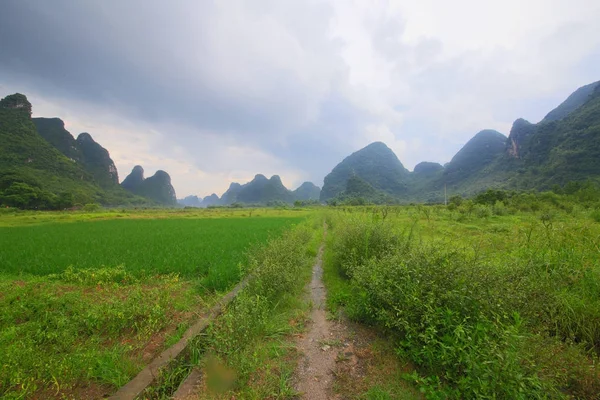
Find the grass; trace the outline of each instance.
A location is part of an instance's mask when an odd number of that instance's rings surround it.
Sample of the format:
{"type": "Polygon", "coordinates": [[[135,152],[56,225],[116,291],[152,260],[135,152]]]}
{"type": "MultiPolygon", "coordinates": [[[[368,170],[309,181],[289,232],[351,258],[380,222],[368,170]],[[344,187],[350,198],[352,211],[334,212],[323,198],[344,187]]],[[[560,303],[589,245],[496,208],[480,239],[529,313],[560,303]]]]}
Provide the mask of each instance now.
{"type": "Polygon", "coordinates": [[[328,302],[331,309],[342,308],[352,319],[380,327],[387,332],[399,355],[415,364],[417,371],[407,376],[430,398],[560,398],[570,395],[580,398],[594,398],[600,387],[600,375],[596,364],[600,341],[600,227],[585,209],[564,211],[547,208],[538,212],[509,212],[498,215],[492,210],[468,213],[441,207],[416,206],[387,210],[385,215],[374,208],[356,208],[330,214],[327,221],[333,227],[326,259],[325,279],[330,295],[328,302]],[[553,356],[546,355],[550,348],[553,356]]]}
{"type": "Polygon", "coordinates": [[[41,211],[21,210],[14,208],[0,208],[0,227],[8,227],[47,224],[80,222],[119,219],[211,219],[270,217],[276,218],[285,217],[305,217],[315,212],[309,208],[253,208],[249,209],[243,208],[201,208],[145,209],[100,209],[94,212],[78,211],[41,211]]]}
{"type": "Polygon", "coordinates": [[[100,397],[112,393],[131,378],[163,349],[180,338],[196,314],[217,300],[220,292],[232,286],[248,268],[248,251],[280,235],[291,226],[305,219],[303,212],[266,212],[255,209],[250,219],[249,210],[237,211],[233,217],[226,209],[219,212],[185,211],[185,216],[168,211],[153,210],[129,213],[22,213],[2,215],[0,258],[0,398],[73,398],[100,397]]]}
{"type": "Polygon", "coordinates": [[[100,284],[75,284],[63,275],[52,279],[30,276],[20,280],[2,278],[0,282],[0,391],[4,398],[16,398],[53,387],[58,392],[92,383],[118,387],[127,382],[161,346],[152,349],[153,341],[161,339],[161,333],[166,333],[173,322],[185,318],[185,311],[202,302],[191,286],[173,276],[155,277],[150,281],[140,281],[128,283],[105,282],[100,284]]]}
{"type": "Polygon", "coordinates": [[[224,290],[239,279],[240,275],[238,264],[244,260],[244,251],[254,244],[263,242],[270,237],[280,234],[285,228],[301,219],[297,217],[284,217],[278,218],[267,217],[247,219],[238,218],[210,219],[134,219],[112,220],[0,228],[0,263],[3,273],[18,275],[22,274],[45,275],[64,272],[69,266],[76,270],[123,266],[130,274],[141,277],[156,274],[176,273],[185,278],[203,279],[202,284],[210,289],[224,290]]]}
{"type": "Polygon", "coordinates": [[[254,277],[223,314],[191,348],[192,357],[170,370],[164,371],[159,380],[159,385],[148,390],[144,397],[155,399],[168,399],[177,387],[171,378],[183,370],[188,371],[195,367],[201,368],[203,375],[202,390],[198,398],[217,399],[241,398],[246,399],[293,398],[296,394],[291,381],[297,364],[297,355],[293,337],[303,329],[310,306],[303,298],[303,288],[310,279],[311,266],[322,237],[321,220],[314,218],[301,224],[278,238],[274,238],[265,246],[256,249],[250,254],[249,268],[254,277]]]}

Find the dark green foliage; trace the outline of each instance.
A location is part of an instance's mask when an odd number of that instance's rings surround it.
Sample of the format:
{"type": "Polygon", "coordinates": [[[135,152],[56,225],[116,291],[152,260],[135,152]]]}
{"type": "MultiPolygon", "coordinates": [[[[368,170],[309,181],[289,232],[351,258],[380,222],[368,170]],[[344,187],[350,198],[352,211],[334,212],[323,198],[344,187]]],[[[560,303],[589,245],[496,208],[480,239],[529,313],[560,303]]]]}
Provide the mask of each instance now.
{"type": "Polygon", "coordinates": [[[436,163],[424,162],[417,165],[411,174],[406,171],[390,149],[381,143],[374,143],[346,158],[326,177],[320,200],[335,198],[345,191],[345,184],[350,176],[357,175],[377,190],[386,193],[400,202],[414,202],[443,203],[445,194],[450,195],[471,196],[488,189],[533,190],[549,190],[554,184],[563,185],[571,181],[600,180],[600,98],[600,86],[598,82],[580,89],[539,124],[532,124],[523,119],[516,120],[508,138],[496,131],[485,130],[478,133],[443,167],[436,163]]]}
{"type": "Polygon", "coordinates": [[[137,165],[132,170],[130,174],[125,178],[121,184],[123,188],[129,191],[134,192],[138,191],[142,184],[145,179],[144,175],[144,171],[141,166],[137,165]]]}
{"type": "Polygon", "coordinates": [[[356,175],[352,175],[348,180],[346,184],[346,189],[344,193],[348,196],[353,197],[360,197],[367,198],[372,196],[376,194],[377,192],[370,184],[363,179],[356,175]]]}
{"type": "Polygon", "coordinates": [[[119,183],[117,169],[107,150],[93,140],[90,134],[86,133],[81,133],[76,139],[65,129],[63,120],[56,118],[32,118],[38,133],[65,156],[81,165],[92,177],[95,182],[104,189],[115,189],[119,183]]]}
{"type": "MultiPolygon", "coordinates": [[[[24,106],[17,108],[0,107],[0,141],[2,145],[0,149],[0,197],[9,196],[9,203],[19,202],[30,205],[27,207],[47,207],[51,203],[46,199],[63,192],[72,192],[75,201],[84,203],[100,196],[100,192],[89,173],[80,166],[63,155],[38,134],[27,110],[29,106],[24,106]],[[24,190],[23,199],[18,200],[15,192],[19,187],[24,190]],[[40,202],[36,202],[32,197],[45,198],[40,202]],[[1,194],[10,187],[10,193],[1,194]],[[30,199],[22,202],[26,198],[30,199]]],[[[10,104],[23,104],[24,100],[19,97],[8,102],[10,104]]],[[[3,104],[8,103],[3,100],[3,104]]]]}
{"type": "Polygon", "coordinates": [[[501,190],[497,190],[489,189],[485,192],[481,193],[476,196],[473,201],[478,204],[490,205],[494,205],[498,202],[502,202],[506,201],[508,197],[508,193],[501,190]]]}
{"type": "Polygon", "coordinates": [[[523,190],[533,189],[538,190],[549,190],[554,185],[564,185],[571,181],[600,180],[600,97],[600,86],[596,85],[594,91],[586,95],[587,101],[579,106],[559,120],[545,120],[538,124],[532,124],[522,119],[515,121],[506,145],[506,151],[499,154],[484,168],[476,170],[472,178],[457,182],[450,188],[451,192],[471,195],[487,188],[497,188],[523,190]]]}
{"type": "Polygon", "coordinates": [[[346,190],[348,179],[353,176],[357,176],[368,183],[375,189],[386,193],[393,196],[400,196],[407,193],[408,187],[409,173],[398,159],[391,149],[381,142],[375,142],[358,151],[347,157],[340,163],[325,177],[323,186],[320,197],[320,201],[326,201],[334,198],[346,190]]]}
{"type": "Polygon", "coordinates": [[[171,182],[170,176],[164,171],[158,169],[154,175],[144,180],[137,194],[144,197],[151,199],[157,202],[158,204],[172,206],[176,205],[176,194],[171,182]]]}
{"type": "Polygon", "coordinates": [[[600,175],[600,115],[600,90],[596,89],[588,102],[561,120],[536,125],[534,131],[526,137],[519,149],[519,156],[524,167],[532,166],[523,174],[533,188],[549,189],[553,184],[563,185],[570,181],[584,180],[590,178],[598,179],[600,175]]]}
{"type": "Polygon", "coordinates": [[[332,205],[351,205],[382,204],[392,204],[396,202],[394,198],[383,192],[376,189],[363,179],[356,175],[352,175],[348,180],[346,184],[346,190],[339,194],[333,199],[329,200],[328,203],[332,205]]]}

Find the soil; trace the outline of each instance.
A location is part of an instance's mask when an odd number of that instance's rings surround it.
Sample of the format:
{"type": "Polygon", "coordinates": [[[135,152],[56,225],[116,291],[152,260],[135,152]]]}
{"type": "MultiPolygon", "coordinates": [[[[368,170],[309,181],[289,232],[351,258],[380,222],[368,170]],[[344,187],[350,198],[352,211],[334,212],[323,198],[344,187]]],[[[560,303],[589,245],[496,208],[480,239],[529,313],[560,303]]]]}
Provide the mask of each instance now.
{"type": "Polygon", "coordinates": [[[388,348],[389,344],[376,330],[347,320],[343,313],[332,319],[325,310],[326,291],[322,278],[323,273],[322,262],[323,245],[319,250],[317,260],[313,268],[312,279],[307,289],[313,305],[307,332],[298,338],[297,347],[301,355],[295,378],[296,383],[295,387],[301,399],[319,400],[324,399],[347,399],[359,397],[374,385],[387,385],[391,382],[395,382],[397,387],[392,391],[404,399],[422,399],[421,395],[411,387],[398,382],[402,373],[412,371],[412,366],[400,361],[395,354],[393,347],[388,348]]]}
{"type": "Polygon", "coordinates": [[[317,260],[313,268],[312,280],[309,285],[310,300],[313,306],[310,317],[311,322],[308,331],[298,339],[297,346],[302,355],[298,367],[296,377],[296,387],[302,398],[314,400],[328,399],[333,397],[333,385],[337,354],[336,347],[343,345],[344,327],[338,323],[328,320],[325,308],[326,291],[322,279],[323,272],[322,263],[323,244],[318,253],[317,260]]]}

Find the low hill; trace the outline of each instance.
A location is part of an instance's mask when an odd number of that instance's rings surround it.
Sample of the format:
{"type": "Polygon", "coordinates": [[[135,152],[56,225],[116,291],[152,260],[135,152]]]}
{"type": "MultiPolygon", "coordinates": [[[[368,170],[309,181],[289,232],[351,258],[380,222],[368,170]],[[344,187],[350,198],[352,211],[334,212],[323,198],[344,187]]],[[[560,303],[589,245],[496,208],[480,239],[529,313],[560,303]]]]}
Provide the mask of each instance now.
{"type": "Polygon", "coordinates": [[[180,205],[190,207],[198,207],[198,208],[202,207],[202,199],[198,198],[198,196],[192,195],[191,195],[179,200],[178,198],[177,203],[180,205]]]}
{"type": "Polygon", "coordinates": [[[221,203],[221,199],[214,193],[209,196],[204,197],[202,200],[202,206],[205,207],[215,206],[220,204],[221,203]]]}
{"type": "Polygon", "coordinates": [[[324,179],[324,185],[321,191],[320,200],[325,201],[332,199],[344,192],[349,178],[356,176],[368,183],[376,190],[384,192],[392,196],[399,197],[407,194],[410,174],[398,159],[391,149],[381,142],[374,142],[347,157],[335,167],[324,179]]]}
{"type": "Polygon", "coordinates": [[[226,205],[235,203],[252,204],[269,204],[277,202],[292,203],[294,199],[293,195],[283,184],[279,176],[274,174],[269,180],[263,174],[257,174],[252,181],[242,185],[238,183],[232,183],[229,188],[222,196],[220,203],[226,205]]]}
{"type": "Polygon", "coordinates": [[[294,200],[307,201],[311,200],[314,201],[319,201],[321,189],[317,186],[310,182],[303,182],[297,189],[293,191],[294,200]]]}
{"type": "Polygon", "coordinates": [[[144,171],[142,167],[138,165],[133,168],[131,173],[125,178],[121,184],[123,188],[137,195],[145,197],[161,205],[169,206],[173,206],[177,204],[176,194],[171,182],[169,174],[164,171],[159,170],[152,176],[148,178],[144,178],[144,171]]]}

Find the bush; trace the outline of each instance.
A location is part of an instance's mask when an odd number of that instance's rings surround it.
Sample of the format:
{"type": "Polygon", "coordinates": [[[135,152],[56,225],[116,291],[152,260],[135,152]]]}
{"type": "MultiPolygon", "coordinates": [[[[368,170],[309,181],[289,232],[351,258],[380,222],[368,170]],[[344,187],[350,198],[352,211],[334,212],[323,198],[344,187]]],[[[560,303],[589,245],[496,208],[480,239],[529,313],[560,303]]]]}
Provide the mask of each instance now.
{"type": "Polygon", "coordinates": [[[101,208],[101,206],[99,204],[95,203],[87,203],[83,208],[83,210],[86,212],[96,212],[100,210],[101,208]]]}
{"type": "Polygon", "coordinates": [[[479,218],[487,218],[491,216],[492,215],[492,211],[490,207],[486,205],[477,204],[474,209],[475,215],[479,218]]]}
{"type": "Polygon", "coordinates": [[[508,209],[503,202],[497,201],[496,202],[492,208],[492,213],[495,215],[500,216],[507,215],[509,211],[508,209]]]}
{"type": "MultiPolygon", "coordinates": [[[[507,313],[501,295],[512,296],[503,289],[497,289],[499,277],[490,272],[489,266],[478,264],[459,251],[411,243],[412,230],[408,229],[402,234],[395,233],[390,226],[355,219],[345,224],[339,221],[335,234],[333,261],[350,277],[353,295],[346,299],[346,311],[350,318],[384,327],[396,338],[399,352],[407,356],[433,379],[438,396],[458,398],[484,398],[488,397],[507,398],[542,398],[542,386],[534,371],[529,368],[526,353],[522,351],[523,323],[518,312],[507,313]]],[[[490,211],[490,207],[484,207],[487,216],[490,211]]]]}

